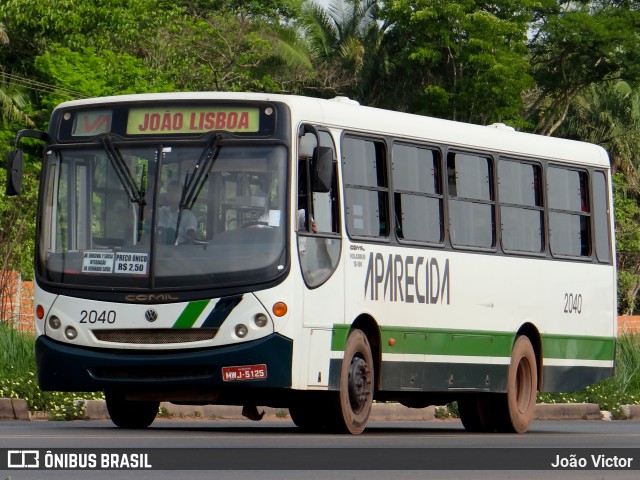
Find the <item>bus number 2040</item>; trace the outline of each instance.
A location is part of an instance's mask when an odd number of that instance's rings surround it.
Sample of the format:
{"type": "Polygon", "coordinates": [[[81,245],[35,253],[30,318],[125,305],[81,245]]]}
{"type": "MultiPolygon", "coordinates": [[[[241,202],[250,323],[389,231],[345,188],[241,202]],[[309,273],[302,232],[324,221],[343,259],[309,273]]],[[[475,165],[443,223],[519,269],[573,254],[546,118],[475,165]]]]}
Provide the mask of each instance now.
{"type": "Polygon", "coordinates": [[[580,314],[582,310],[582,295],[573,293],[564,293],[565,304],[564,309],[564,313],[568,313],[570,314],[575,313],[580,314]]]}
{"type": "Polygon", "coordinates": [[[88,324],[103,323],[114,324],[116,321],[116,312],[112,310],[107,311],[85,310],[80,311],[81,316],[80,323],[90,323],[88,324]]]}

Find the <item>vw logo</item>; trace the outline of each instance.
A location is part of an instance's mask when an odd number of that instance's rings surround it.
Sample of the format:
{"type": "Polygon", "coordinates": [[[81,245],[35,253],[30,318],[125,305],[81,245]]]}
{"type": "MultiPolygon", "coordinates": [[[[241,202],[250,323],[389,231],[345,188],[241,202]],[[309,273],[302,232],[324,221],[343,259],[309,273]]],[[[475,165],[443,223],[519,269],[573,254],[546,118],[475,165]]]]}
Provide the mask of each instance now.
{"type": "Polygon", "coordinates": [[[145,317],[148,322],[154,322],[157,320],[158,316],[158,314],[156,310],[152,309],[148,309],[145,313],[145,317]]]}

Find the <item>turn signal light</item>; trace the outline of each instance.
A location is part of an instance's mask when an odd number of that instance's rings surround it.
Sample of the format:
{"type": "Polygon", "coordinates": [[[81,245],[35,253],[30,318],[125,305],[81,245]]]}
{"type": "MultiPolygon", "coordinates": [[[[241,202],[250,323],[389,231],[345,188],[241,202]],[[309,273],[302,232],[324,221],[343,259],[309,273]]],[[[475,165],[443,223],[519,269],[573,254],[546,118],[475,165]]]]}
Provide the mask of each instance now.
{"type": "Polygon", "coordinates": [[[286,304],[283,302],[278,302],[273,305],[272,310],[275,316],[280,317],[284,316],[287,312],[288,309],[286,304]]]}

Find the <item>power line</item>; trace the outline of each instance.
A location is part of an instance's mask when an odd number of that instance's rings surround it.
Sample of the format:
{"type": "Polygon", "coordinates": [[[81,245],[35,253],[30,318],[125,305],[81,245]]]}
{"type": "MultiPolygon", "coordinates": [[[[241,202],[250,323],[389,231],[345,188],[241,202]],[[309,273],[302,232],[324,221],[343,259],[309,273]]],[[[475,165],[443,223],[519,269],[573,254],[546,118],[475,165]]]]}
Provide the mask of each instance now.
{"type": "Polygon", "coordinates": [[[88,98],[89,96],[80,92],[62,87],[52,85],[16,75],[0,71],[0,79],[2,79],[13,84],[29,89],[45,93],[61,92],[70,95],[75,98],[88,98]]]}
{"type": "Polygon", "coordinates": [[[87,95],[81,93],[64,87],[55,86],[34,80],[27,78],[4,72],[0,72],[0,77],[14,84],[30,89],[42,92],[49,93],[57,91],[78,97],[87,98],[87,95]]]}

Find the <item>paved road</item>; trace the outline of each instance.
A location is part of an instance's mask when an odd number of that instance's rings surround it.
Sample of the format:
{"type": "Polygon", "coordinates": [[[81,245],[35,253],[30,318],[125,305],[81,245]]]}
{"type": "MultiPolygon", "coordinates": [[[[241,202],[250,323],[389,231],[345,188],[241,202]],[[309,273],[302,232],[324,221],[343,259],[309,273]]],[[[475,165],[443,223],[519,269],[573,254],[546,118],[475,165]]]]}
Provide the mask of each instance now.
{"type": "Polygon", "coordinates": [[[572,452],[582,455],[581,449],[596,449],[587,453],[635,457],[632,466],[640,467],[640,422],[573,421],[569,422],[536,422],[526,435],[467,434],[458,421],[412,423],[390,422],[373,422],[361,436],[303,434],[287,420],[255,423],[242,422],[159,420],[144,431],[129,431],[117,429],[108,421],[42,422],[0,421],[0,449],[39,449],[43,455],[48,448],[57,453],[79,452],[84,449],[101,452],[111,449],[157,449],[153,463],[166,461],[179,452],[183,456],[208,456],[207,462],[230,462],[234,470],[184,471],[161,470],[145,471],[37,471],[13,470],[2,473],[14,480],[47,479],[87,479],[112,480],[128,478],[156,480],[187,478],[226,480],[247,479],[324,479],[402,479],[427,478],[458,479],[595,479],[635,479],[640,477],[640,470],[557,471],[429,470],[386,470],[398,453],[406,455],[408,465],[440,461],[449,462],[450,468],[469,464],[482,466],[482,456],[490,460],[504,456],[505,461],[524,463],[542,452],[559,453],[566,457],[572,452]],[[347,471],[310,470],[303,467],[310,455],[321,465],[325,462],[338,464],[352,459],[358,466],[377,465],[374,471],[351,470],[347,471]],[[298,470],[269,470],[270,464],[264,459],[275,456],[279,462],[301,462],[298,470]],[[223,448],[229,449],[224,457],[216,457],[223,448]],[[254,465],[267,471],[245,470],[254,465]]]}

